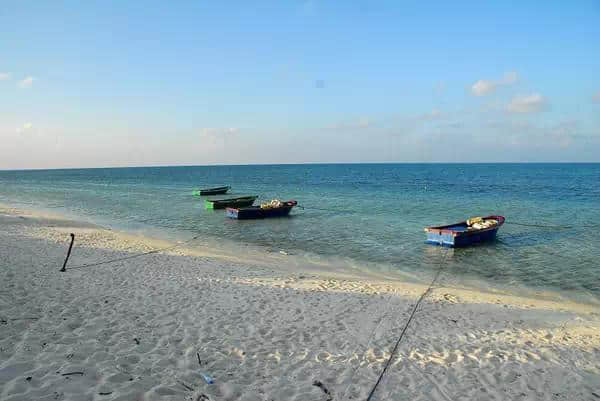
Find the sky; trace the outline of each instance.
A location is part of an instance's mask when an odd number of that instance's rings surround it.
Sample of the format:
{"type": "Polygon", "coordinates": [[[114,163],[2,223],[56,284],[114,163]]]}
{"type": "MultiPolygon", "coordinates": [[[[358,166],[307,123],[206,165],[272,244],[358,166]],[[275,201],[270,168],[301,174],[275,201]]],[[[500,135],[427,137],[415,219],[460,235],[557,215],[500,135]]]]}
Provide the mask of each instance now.
{"type": "Polygon", "coordinates": [[[230,1],[47,1],[7,0],[0,2],[0,169],[170,165],[378,162],[600,162],[600,1],[451,2],[443,1],[230,1]]]}

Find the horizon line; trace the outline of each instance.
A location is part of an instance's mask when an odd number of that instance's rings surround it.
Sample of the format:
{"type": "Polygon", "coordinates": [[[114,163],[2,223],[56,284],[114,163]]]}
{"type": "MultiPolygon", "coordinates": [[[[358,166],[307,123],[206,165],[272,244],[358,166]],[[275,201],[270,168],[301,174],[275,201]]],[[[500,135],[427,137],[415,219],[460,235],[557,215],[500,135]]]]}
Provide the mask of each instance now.
{"type": "Polygon", "coordinates": [[[39,168],[21,168],[9,169],[0,168],[1,172],[22,171],[37,171],[60,170],[76,170],[99,169],[114,169],[137,168],[150,168],[189,167],[234,167],[257,166],[292,166],[315,165],[430,165],[451,164],[458,165],[462,164],[469,165],[518,164],[600,164],[600,161],[529,161],[513,162],[505,161],[483,162],[460,162],[436,161],[434,162],[310,162],[288,163],[250,163],[228,164],[182,164],[146,165],[130,166],[126,165],[120,166],[77,167],[61,167],[39,168]]]}

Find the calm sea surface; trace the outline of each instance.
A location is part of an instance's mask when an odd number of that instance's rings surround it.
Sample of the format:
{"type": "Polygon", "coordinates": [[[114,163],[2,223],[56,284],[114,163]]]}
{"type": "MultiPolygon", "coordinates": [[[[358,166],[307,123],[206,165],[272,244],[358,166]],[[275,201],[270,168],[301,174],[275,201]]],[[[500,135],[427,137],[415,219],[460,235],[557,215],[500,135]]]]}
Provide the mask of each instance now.
{"type": "Polygon", "coordinates": [[[527,288],[535,290],[556,290],[566,297],[596,302],[600,299],[600,164],[353,164],[347,165],[289,165],[130,168],[23,171],[0,171],[0,202],[80,216],[106,226],[133,231],[160,232],[164,237],[182,239],[200,234],[206,242],[217,246],[288,253],[291,257],[321,264],[324,269],[336,265],[365,269],[400,272],[417,279],[428,279],[442,260],[448,265],[441,280],[450,284],[472,283],[509,288],[527,288]],[[193,188],[232,185],[231,195],[259,195],[259,200],[296,199],[305,209],[294,209],[291,218],[251,221],[227,220],[222,211],[205,210],[202,199],[191,195],[193,188]],[[508,221],[499,232],[497,241],[491,244],[447,252],[424,243],[423,226],[459,221],[468,217],[501,213],[508,221]],[[510,223],[521,223],[554,227],[527,227],[510,223]]]}

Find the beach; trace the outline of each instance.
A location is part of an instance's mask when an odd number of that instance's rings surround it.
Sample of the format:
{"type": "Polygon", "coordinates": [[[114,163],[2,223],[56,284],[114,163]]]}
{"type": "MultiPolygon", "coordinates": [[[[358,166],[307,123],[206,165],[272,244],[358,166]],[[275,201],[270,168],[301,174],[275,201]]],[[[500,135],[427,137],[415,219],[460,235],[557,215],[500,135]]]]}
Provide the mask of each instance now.
{"type": "Polygon", "coordinates": [[[51,2],[3,1],[0,9],[0,401],[600,401],[600,0],[579,2],[351,2],[312,0],[259,2],[134,1],[51,2]]]}
{"type": "MultiPolygon", "coordinates": [[[[268,264],[198,248],[114,231],[87,222],[5,206],[0,209],[0,320],[0,399],[10,400],[364,400],[373,386],[425,286],[387,275],[353,270],[326,272],[287,263],[285,254],[273,254],[268,264]],[[66,271],[60,273],[72,231],[76,240],[66,271]],[[83,265],[127,257],[132,258],[93,266],[83,265]],[[142,253],[172,247],[163,251],[132,257],[142,253]]],[[[420,304],[374,396],[373,400],[600,400],[600,315],[597,305],[545,298],[537,299],[499,291],[484,291],[435,285],[420,304]]]]}

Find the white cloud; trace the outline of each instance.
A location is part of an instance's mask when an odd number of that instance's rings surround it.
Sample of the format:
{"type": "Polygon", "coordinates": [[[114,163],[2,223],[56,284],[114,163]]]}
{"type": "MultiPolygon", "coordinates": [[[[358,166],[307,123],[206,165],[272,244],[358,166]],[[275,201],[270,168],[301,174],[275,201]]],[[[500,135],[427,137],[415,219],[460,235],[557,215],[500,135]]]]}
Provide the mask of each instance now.
{"type": "Polygon", "coordinates": [[[600,91],[596,92],[592,97],[592,102],[596,103],[600,103],[600,91]]]}
{"type": "Polygon", "coordinates": [[[477,96],[482,96],[493,92],[496,88],[496,84],[491,81],[481,80],[479,80],[472,85],[471,90],[472,93],[477,96]]]}
{"type": "Polygon", "coordinates": [[[27,88],[31,87],[35,79],[34,77],[30,76],[29,76],[18,82],[18,86],[21,88],[27,88]]]}
{"type": "Polygon", "coordinates": [[[433,109],[431,112],[427,113],[424,114],[417,117],[418,120],[422,120],[426,121],[438,119],[442,116],[442,113],[437,109],[433,109]]]}
{"type": "Polygon", "coordinates": [[[551,125],[538,125],[528,121],[509,120],[507,121],[497,121],[491,122],[486,126],[493,130],[497,135],[492,136],[502,141],[506,145],[517,148],[526,149],[565,149],[570,147],[579,141],[583,141],[591,138],[580,132],[580,122],[576,120],[569,120],[551,125]]]}
{"type": "Polygon", "coordinates": [[[362,117],[357,120],[343,122],[339,123],[326,127],[328,129],[345,131],[343,130],[349,130],[364,129],[373,127],[374,123],[372,120],[366,117],[362,117]]]}
{"type": "Polygon", "coordinates": [[[388,134],[393,137],[405,137],[413,135],[425,135],[432,130],[440,128],[450,128],[445,122],[450,118],[452,118],[452,113],[440,111],[439,109],[432,109],[431,111],[420,114],[411,115],[395,121],[388,131],[388,134]]]}
{"type": "Polygon", "coordinates": [[[515,96],[507,106],[507,110],[512,113],[530,113],[542,111],[546,108],[547,102],[545,98],[538,93],[527,95],[521,95],[515,96]]]}
{"type": "Polygon", "coordinates": [[[4,73],[0,72],[0,81],[4,80],[8,80],[10,77],[11,76],[10,73],[4,73]]]}
{"type": "Polygon", "coordinates": [[[16,132],[20,134],[25,132],[31,130],[33,126],[31,122],[27,122],[22,125],[22,126],[17,128],[16,131],[16,132]]]}
{"type": "Polygon", "coordinates": [[[577,134],[578,126],[577,121],[567,121],[556,125],[550,128],[547,133],[547,138],[553,143],[557,145],[562,148],[566,148],[570,146],[579,135],[577,134]]]}
{"type": "Polygon", "coordinates": [[[502,79],[498,80],[479,80],[471,86],[471,91],[473,95],[478,96],[482,96],[490,94],[494,92],[498,87],[502,86],[506,86],[514,84],[518,80],[518,75],[516,71],[506,73],[502,79]]]}
{"type": "Polygon", "coordinates": [[[441,119],[444,117],[444,113],[443,113],[438,109],[433,109],[429,112],[428,112],[421,114],[412,116],[406,119],[406,121],[410,121],[419,123],[431,121],[441,119]]]}
{"type": "Polygon", "coordinates": [[[358,119],[358,123],[357,126],[361,128],[368,128],[366,127],[372,126],[373,122],[369,119],[365,117],[358,119]]]}
{"type": "Polygon", "coordinates": [[[516,71],[512,71],[505,74],[503,78],[499,83],[501,85],[508,85],[512,84],[516,82],[518,78],[518,74],[516,71]]]}
{"type": "Polygon", "coordinates": [[[200,131],[200,135],[204,137],[211,138],[223,138],[237,134],[238,130],[239,129],[231,127],[229,128],[202,128],[200,131]]]}
{"type": "Polygon", "coordinates": [[[438,95],[442,95],[446,90],[446,84],[443,82],[437,82],[434,86],[433,91],[434,89],[434,94],[440,96],[438,95]]]}

